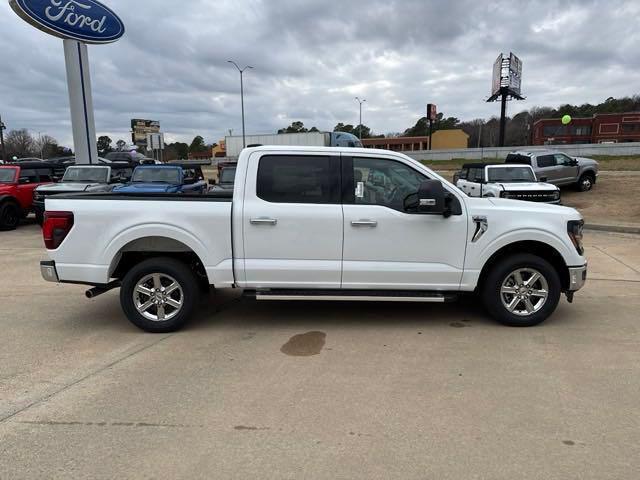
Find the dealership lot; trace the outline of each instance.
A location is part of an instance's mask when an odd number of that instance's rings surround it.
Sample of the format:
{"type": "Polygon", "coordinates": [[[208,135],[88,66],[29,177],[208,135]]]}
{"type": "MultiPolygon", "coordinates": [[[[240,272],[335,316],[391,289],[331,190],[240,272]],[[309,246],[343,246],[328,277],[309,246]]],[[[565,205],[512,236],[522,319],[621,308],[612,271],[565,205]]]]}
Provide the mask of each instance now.
{"type": "Polygon", "coordinates": [[[229,294],[206,299],[196,320],[180,334],[144,335],[123,318],[115,291],[89,301],[78,286],[47,284],[39,278],[38,263],[44,252],[38,226],[32,224],[2,235],[0,254],[2,311],[0,317],[0,469],[2,478],[68,477],[226,478],[517,478],[535,470],[539,478],[632,478],[640,465],[640,326],[640,256],[637,236],[588,232],[586,239],[590,281],[571,306],[563,299],[555,315],[539,328],[521,329],[502,327],[487,318],[470,298],[452,305],[297,303],[258,303],[229,294]]]}

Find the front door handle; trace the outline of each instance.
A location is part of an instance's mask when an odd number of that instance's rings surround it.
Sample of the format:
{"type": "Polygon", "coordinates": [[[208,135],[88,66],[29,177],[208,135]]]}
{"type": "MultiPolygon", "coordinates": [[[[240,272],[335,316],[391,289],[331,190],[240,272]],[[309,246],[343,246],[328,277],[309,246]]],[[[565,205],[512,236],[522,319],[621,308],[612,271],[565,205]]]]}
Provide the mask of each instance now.
{"type": "Polygon", "coordinates": [[[277,223],[277,219],[264,217],[259,217],[261,218],[251,218],[249,222],[253,225],[271,225],[275,226],[277,223]]]}
{"type": "Polygon", "coordinates": [[[371,220],[359,220],[357,221],[353,221],[352,220],[351,225],[355,227],[368,227],[373,228],[377,227],[378,223],[377,221],[371,220]]]}

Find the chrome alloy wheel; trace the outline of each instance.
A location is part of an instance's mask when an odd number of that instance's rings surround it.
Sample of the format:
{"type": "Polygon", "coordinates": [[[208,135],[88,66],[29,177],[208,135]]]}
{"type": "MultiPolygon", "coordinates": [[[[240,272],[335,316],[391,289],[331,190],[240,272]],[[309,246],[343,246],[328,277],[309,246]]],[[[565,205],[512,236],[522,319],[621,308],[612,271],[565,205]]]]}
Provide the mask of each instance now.
{"type": "Polygon", "coordinates": [[[143,277],[137,283],[133,293],[134,306],[141,315],[150,320],[158,322],[170,320],[177,315],[181,311],[184,300],[184,295],[180,284],[171,276],[161,273],[155,273],[143,277]]]}
{"type": "Polygon", "coordinates": [[[538,271],[531,268],[520,268],[507,275],[502,284],[500,291],[500,297],[503,305],[510,313],[524,317],[531,315],[539,311],[545,304],[549,295],[549,289],[547,279],[538,271]]]}
{"type": "Polygon", "coordinates": [[[592,186],[593,186],[591,177],[587,176],[585,176],[581,181],[581,187],[583,191],[587,191],[591,190],[592,186]]]}

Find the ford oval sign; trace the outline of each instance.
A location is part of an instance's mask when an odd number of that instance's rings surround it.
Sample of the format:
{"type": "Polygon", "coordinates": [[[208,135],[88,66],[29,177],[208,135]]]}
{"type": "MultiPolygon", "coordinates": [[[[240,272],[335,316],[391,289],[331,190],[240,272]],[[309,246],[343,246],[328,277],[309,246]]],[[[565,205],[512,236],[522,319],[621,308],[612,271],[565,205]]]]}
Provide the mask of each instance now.
{"type": "Polygon", "coordinates": [[[118,40],[124,33],[125,29],[123,23],[113,11],[96,0],[9,0],[10,5],[19,16],[32,25],[45,32],[62,38],[75,40],[86,43],[109,43],[118,40]]]}

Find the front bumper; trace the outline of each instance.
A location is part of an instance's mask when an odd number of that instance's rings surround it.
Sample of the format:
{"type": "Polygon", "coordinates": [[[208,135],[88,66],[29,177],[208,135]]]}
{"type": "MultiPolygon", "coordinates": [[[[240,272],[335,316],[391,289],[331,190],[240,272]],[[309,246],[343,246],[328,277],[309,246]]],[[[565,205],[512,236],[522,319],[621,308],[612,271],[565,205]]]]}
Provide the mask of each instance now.
{"type": "Polygon", "coordinates": [[[567,291],[574,292],[579,290],[584,287],[587,277],[587,264],[580,267],[569,267],[569,287],[567,291]]]}
{"type": "Polygon", "coordinates": [[[41,261],[40,266],[41,274],[44,280],[50,282],[58,283],[60,282],[54,261],[41,261]]]}

